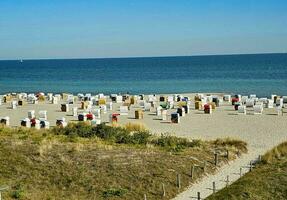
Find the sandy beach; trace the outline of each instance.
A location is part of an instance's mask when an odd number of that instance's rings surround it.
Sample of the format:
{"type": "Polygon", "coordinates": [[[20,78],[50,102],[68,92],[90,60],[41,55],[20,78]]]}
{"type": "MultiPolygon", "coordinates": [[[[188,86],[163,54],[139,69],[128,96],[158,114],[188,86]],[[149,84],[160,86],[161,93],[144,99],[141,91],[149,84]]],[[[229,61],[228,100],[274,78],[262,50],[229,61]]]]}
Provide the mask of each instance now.
{"type": "MultiPolygon", "coordinates": [[[[216,108],[212,114],[205,114],[200,110],[195,110],[194,105],[194,94],[182,94],[191,98],[191,104],[190,113],[181,118],[181,122],[177,124],[170,123],[170,120],[162,121],[160,116],[157,116],[154,108],[151,112],[144,112],[144,119],[135,119],[135,110],[140,108],[139,105],[132,105],[127,116],[119,116],[119,124],[125,124],[129,122],[136,123],[142,123],[153,133],[157,134],[164,133],[171,133],[179,136],[188,137],[194,139],[210,140],[218,138],[224,138],[229,137],[243,140],[248,143],[248,154],[243,156],[235,161],[219,170],[218,174],[203,178],[202,181],[192,186],[185,192],[179,195],[176,199],[187,199],[191,197],[195,197],[197,192],[200,191],[203,198],[207,196],[213,192],[207,187],[211,185],[212,181],[217,181],[219,188],[224,185],[223,178],[229,173],[232,182],[240,177],[235,173],[238,173],[240,167],[246,165],[251,159],[255,159],[258,155],[262,154],[276,145],[287,140],[287,113],[277,115],[276,108],[265,108],[262,114],[254,116],[252,108],[248,108],[246,115],[239,115],[230,102],[223,102],[216,108]]],[[[35,110],[36,118],[39,110],[47,110],[48,120],[52,126],[55,126],[56,118],[65,117],[67,121],[77,121],[77,117],[72,116],[72,107],[76,107],[80,108],[80,102],[70,105],[70,112],[61,112],[61,104],[55,104],[39,102],[39,104],[27,104],[23,106],[18,106],[17,109],[11,109],[10,104],[2,104],[0,107],[0,117],[10,116],[10,126],[15,127],[20,125],[20,120],[26,117],[29,110],[35,110]]],[[[113,111],[109,111],[105,114],[102,114],[101,118],[102,122],[109,122],[109,114],[119,112],[120,103],[113,103],[113,111]]],[[[175,111],[173,108],[169,113],[175,111]]]]}

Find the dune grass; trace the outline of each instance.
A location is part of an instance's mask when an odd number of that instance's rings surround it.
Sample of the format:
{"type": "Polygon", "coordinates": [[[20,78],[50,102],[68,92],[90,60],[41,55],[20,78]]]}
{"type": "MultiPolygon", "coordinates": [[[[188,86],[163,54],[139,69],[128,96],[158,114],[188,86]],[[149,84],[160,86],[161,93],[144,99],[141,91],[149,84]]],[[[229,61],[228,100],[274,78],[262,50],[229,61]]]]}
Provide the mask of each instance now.
{"type": "Polygon", "coordinates": [[[132,131],[121,127],[111,127],[104,125],[92,127],[83,123],[69,125],[65,129],[55,128],[50,130],[14,129],[0,128],[0,186],[8,185],[9,189],[2,194],[4,199],[106,199],[143,199],[146,193],[147,199],[170,199],[206,173],[213,173],[217,169],[213,164],[213,152],[217,150],[223,154],[220,158],[221,165],[228,161],[223,155],[226,149],[230,150],[230,159],[235,159],[238,151],[243,152],[237,142],[224,144],[211,141],[190,140],[185,138],[179,138],[172,135],[164,134],[156,137],[145,130],[132,131]],[[190,169],[192,165],[198,166],[192,180],[190,176],[190,169]],[[181,174],[181,188],[177,188],[176,181],[177,174],[181,174]],[[162,184],[165,184],[166,196],[162,198],[162,184]],[[206,168],[202,167],[206,161],[206,168]]]}
{"type": "Polygon", "coordinates": [[[253,171],[248,173],[234,183],[230,186],[221,190],[215,194],[210,196],[207,200],[219,200],[223,199],[238,200],[244,200],[248,199],[253,200],[283,200],[287,199],[287,142],[284,142],[266,153],[262,158],[262,160],[253,171]]]}

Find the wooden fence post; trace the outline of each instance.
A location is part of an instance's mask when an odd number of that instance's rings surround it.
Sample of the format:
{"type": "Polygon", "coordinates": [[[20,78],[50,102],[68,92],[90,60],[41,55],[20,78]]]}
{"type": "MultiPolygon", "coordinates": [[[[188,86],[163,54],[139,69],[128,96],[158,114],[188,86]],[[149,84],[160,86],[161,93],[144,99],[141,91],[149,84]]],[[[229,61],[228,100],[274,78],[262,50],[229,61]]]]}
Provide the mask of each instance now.
{"type": "Polygon", "coordinates": [[[227,148],[226,153],[226,157],[228,161],[229,159],[229,150],[227,148]]]}
{"type": "Polygon", "coordinates": [[[251,172],[252,170],[253,164],[252,166],[252,161],[250,161],[250,167],[249,171],[251,172]]]}
{"type": "Polygon", "coordinates": [[[191,179],[195,178],[194,177],[195,166],[193,164],[191,167],[191,179]]]}
{"type": "Polygon", "coordinates": [[[212,189],[214,194],[216,191],[216,186],[214,181],[213,183],[213,188],[212,189]]]}
{"type": "Polygon", "coordinates": [[[147,200],[146,194],[144,194],[144,200],[147,200]]]}
{"type": "Polygon", "coordinates": [[[227,175],[226,182],[226,186],[229,186],[229,175],[227,175]]]}
{"type": "Polygon", "coordinates": [[[197,200],[201,200],[200,193],[201,192],[197,192],[197,200]]]}
{"type": "Polygon", "coordinates": [[[177,174],[177,187],[180,188],[181,186],[181,182],[180,177],[181,179],[180,174],[177,174]]]}
{"type": "Polygon", "coordinates": [[[165,197],[166,195],[165,186],[163,182],[162,184],[162,196],[165,197]]]}
{"type": "Polygon", "coordinates": [[[218,153],[215,153],[214,156],[214,163],[216,167],[218,163],[218,153]]]}

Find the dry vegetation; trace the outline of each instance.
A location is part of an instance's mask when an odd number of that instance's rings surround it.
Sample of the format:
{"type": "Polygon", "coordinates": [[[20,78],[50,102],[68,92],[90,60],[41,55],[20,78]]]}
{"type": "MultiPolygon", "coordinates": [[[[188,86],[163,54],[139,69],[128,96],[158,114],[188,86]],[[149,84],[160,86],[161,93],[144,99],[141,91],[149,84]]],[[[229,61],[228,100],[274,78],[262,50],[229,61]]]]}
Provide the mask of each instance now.
{"type": "Polygon", "coordinates": [[[145,193],[148,199],[170,199],[200,177],[205,173],[213,173],[216,169],[213,163],[213,155],[214,151],[220,152],[221,165],[227,162],[225,154],[227,148],[230,152],[230,159],[234,159],[238,152],[245,152],[246,144],[236,141],[230,142],[205,142],[197,140],[189,140],[169,135],[164,135],[157,137],[142,129],[132,131],[121,127],[115,128],[102,125],[95,128],[84,124],[71,124],[67,128],[38,131],[31,129],[10,129],[0,128],[0,185],[8,185],[9,189],[2,194],[4,199],[143,199],[145,193]],[[194,180],[190,176],[190,169],[191,165],[197,165],[194,180]],[[176,182],[177,173],[181,175],[181,188],[177,189],[176,182]],[[162,183],[165,183],[166,196],[162,198],[162,183]],[[206,162],[205,172],[203,172],[204,161],[206,162]]]}

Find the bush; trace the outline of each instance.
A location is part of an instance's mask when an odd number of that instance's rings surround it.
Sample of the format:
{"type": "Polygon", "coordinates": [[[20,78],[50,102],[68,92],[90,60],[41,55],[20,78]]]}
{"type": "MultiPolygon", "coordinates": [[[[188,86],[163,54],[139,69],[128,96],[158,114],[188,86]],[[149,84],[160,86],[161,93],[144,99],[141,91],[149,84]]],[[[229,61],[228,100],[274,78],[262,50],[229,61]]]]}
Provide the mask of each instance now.
{"type": "Polygon", "coordinates": [[[118,196],[116,197],[122,197],[127,191],[126,189],[118,188],[111,188],[103,192],[103,197],[105,198],[118,196]]]}
{"type": "Polygon", "coordinates": [[[14,190],[12,191],[11,196],[12,198],[17,199],[22,199],[24,196],[24,191],[21,185],[19,184],[17,185],[16,185],[14,190]]]}
{"type": "Polygon", "coordinates": [[[159,146],[170,149],[170,150],[179,151],[180,151],[187,147],[192,147],[193,145],[192,141],[191,143],[187,138],[182,138],[165,134],[162,134],[160,137],[152,141],[152,143],[158,146],[159,146]]]}

